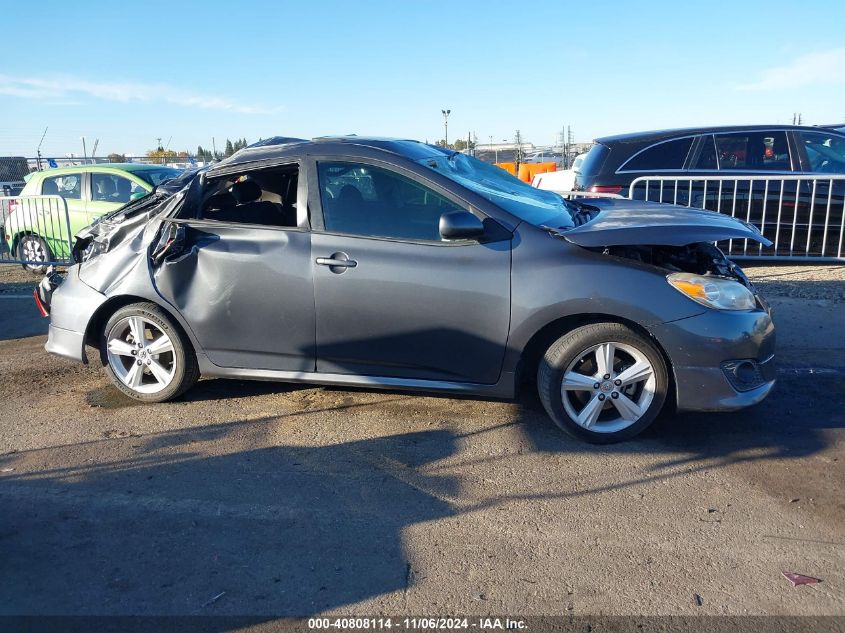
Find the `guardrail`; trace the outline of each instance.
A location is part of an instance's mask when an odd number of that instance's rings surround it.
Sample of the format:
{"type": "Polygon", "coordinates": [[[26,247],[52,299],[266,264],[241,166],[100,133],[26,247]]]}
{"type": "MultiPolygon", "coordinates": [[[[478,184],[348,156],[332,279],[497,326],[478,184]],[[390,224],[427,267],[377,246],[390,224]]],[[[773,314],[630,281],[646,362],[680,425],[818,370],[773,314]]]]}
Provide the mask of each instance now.
{"type": "MultiPolygon", "coordinates": [[[[56,195],[27,196],[0,197],[0,264],[6,263],[21,264],[34,271],[44,271],[48,265],[64,265],[72,263],[73,230],[72,217],[65,199],[56,195]]],[[[79,228],[88,224],[87,218],[79,218],[79,228]]]]}
{"type": "Polygon", "coordinates": [[[636,178],[629,187],[628,198],[676,204],[723,213],[755,225],[774,245],[768,247],[746,240],[730,240],[718,245],[732,258],[809,261],[844,261],[843,240],[845,233],[845,175],[834,175],[825,177],[773,175],[767,176],[646,177],[636,178]]]}

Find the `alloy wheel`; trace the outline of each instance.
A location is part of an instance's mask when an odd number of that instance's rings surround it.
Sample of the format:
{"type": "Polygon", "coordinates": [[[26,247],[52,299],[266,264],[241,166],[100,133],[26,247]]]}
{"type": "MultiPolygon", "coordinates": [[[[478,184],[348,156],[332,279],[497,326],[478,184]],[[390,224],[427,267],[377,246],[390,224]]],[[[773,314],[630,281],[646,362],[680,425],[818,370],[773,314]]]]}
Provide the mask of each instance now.
{"type": "Polygon", "coordinates": [[[149,319],[139,316],[128,316],[115,323],[107,336],[107,356],[110,367],[121,382],[134,391],[145,394],[153,394],[165,389],[172,381],[175,375],[177,362],[172,341],[159,325],[149,319]]]}
{"type": "Polygon", "coordinates": [[[578,354],[565,370],[561,384],[561,396],[565,411],[576,424],[591,431],[601,433],[614,433],[633,425],[646,413],[654,397],[656,386],[655,369],[644,353],[631,345],[617,342],[606,342],[589,348],[578,354]]]}

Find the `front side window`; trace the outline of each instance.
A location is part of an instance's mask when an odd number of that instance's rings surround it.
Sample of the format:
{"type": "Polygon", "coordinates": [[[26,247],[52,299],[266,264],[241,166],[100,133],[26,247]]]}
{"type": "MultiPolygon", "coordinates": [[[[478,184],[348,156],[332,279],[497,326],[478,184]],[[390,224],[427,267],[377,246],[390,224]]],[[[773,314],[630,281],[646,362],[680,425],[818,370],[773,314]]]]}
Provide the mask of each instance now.
{"type": "Polygon", "coordinates": [[[104,173],[92,173],[91,188],[91,197],[92,201],[108,202],[125,204],[135,197],[145,196],[147,192],[137,184],[124,177],[112,174],[104,173]]]}
{"type": "Polygon", "coordinates": [[[791,164],[788,144],[785,131],[764,131],[762,132],[747,132],[724,134],[719,134],[715,136],[719,170],[776,171],[791,171],[791,164]]]}
{"type": "Polygon", "coordinates": [[[684,138],[659,143],[642,151],[627,161],[619,171],[679,170],[683,168],[694,138],[684,138]]]}
{"type": "Polygon", "coordinates": [[[62,174],[62,175],[46,178],[42,181],[42,195],[58,195],[66,199],[81,199],[81,174],[62,174]]]}
{"type": "Polygon", "coordinates": [[[801,132],[800,137],[805,149],[809,163],[809,171],[823,173],[845,173],[845,138],[838,135],[812,132],[801,132]]]}
{"type": "Polygon", "coordinates": [[[414,180],[392,171],[370,165],[347,162],[321,162],[317,164],[324,223],[327,231],[354,235],[428,241],[440,241],[439,222],[441,214],[459,209],[458,205],[414,180]]]}

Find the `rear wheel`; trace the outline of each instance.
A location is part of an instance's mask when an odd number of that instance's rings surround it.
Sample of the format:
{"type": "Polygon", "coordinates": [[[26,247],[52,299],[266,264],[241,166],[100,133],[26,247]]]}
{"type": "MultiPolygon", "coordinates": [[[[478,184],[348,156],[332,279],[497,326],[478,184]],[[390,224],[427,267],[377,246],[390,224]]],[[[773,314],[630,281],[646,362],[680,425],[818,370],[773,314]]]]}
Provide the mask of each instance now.
{"type": "Polygon", "coordinates": [[[145,402],[162,402],[175,398],[191,387],[198,380],[199,372],[195,356],[188,340],[166,313],[153,303],[138,303],[121,308],[110,318],[102,333],[101,348],[105,357],[107,374],[116,387],[132,398],[145,402]]]}
{"type": "Polygon", "coordinates": [[[52,255],[48,245],[39,235],[27,234],[20,238],[18,245],[18,258],[26,262],[45,262],[44,264],[30,263],[26,263],[22,264],[23,268],[35,274],[42,274],[46,273],[48,267],[46,263],[52,259],[52,255]]]}
{"type": "Polygon", "coordinates": [[[661,354],[649,340],[625,326],[617,323],[600,323],[580,327],[563,336],[550,346],[541,362],[538,374],[538,391],[546,411],[558,426],[572,435],[593,443],[609,443],[629,438],[641,432],[653,422],[664,405],[668,389],[668,377],[666,365],[661,354]]]}

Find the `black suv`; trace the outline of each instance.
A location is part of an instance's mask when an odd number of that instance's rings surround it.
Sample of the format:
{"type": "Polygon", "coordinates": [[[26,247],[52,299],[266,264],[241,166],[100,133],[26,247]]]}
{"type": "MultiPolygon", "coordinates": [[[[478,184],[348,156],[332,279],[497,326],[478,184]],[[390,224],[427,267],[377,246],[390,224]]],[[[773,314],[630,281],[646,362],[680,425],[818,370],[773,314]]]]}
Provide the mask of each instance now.
{"type": "Polygon", "coordinates": [[[759,255],[791,254],[842,257],[840,239],[845,183],[829,177],[845,174],[845,132],[831,127],[757,125],[682,129],[625,134],[596,139],[575,176],[575,189],[600,193],[615,193],[627,196],[632,183],[641,176],[670,178],[661,189],[655,182],[635,186],[631,196],[717,210],[754,223],[775,245],[760,249],[759,255]],[[735,181],[744,176],[767,176],[775,178],[774,182],[748,181],[735,181]],[[801,175],[815,176],[820,179],[815,185],[808,180],[799,183],[788,178],[801,175]],[[711,178],[707,185],[700,179],[707,177],[711,178]]]}

